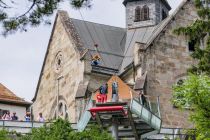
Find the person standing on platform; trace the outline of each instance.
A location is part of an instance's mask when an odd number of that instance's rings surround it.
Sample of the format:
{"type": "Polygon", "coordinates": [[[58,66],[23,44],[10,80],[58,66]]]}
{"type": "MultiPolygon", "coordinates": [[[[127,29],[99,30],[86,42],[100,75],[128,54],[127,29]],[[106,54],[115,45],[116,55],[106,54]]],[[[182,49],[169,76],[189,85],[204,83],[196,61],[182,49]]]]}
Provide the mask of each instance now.
{"type": "Polygon", "coordinates": [[[118,83],[117,82],[113,82],[112,85],[112,102],[117,102],[118,100],[118,83]]]}
{"type": "Polygon", "coordinates": [[[25,120],[26,122],[30,122],[31,121],[30,112],[26,112],[25,120]]]}
{"type": "Polygon", "coordinates": [[[106,103],[107,101],[108,89],[108,84],[106,82],[105,87],[105,99],[104,99],[106,103]]]}
{"type": "Polygon", "coordinates": [[[12,120],[10,114],[10,112],[8,111],[3,115],[2,119],[5,120],[12,120]]]}
{"type": "Polygon", "coordinates": [[[108,88],[107,90],[108,87],[106,83],[105,85],[102,85],[99,90],[100,90],[101,99],[101,103],[105,103],[107,101],[106,97],[107,97],[108,88]]]}
{"type": "Polygon", "coordinates": [[[42,114],[43,113],[39,113],[38,119],[37,117],[38,122],[45,122],[45,120],[42,114]]]}

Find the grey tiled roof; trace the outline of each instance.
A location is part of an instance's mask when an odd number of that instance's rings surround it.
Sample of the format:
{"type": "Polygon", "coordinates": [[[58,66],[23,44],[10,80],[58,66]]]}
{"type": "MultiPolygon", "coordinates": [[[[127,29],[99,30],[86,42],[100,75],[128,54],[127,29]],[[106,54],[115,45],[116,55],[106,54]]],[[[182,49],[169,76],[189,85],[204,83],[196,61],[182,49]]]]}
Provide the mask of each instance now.
{"type": "Polygon", "coordinates": [[[79,35],[81,42],[83,45],[83,47],[87,48],[92,55],[97,54],[95,44],[98,44],[97,50],[100,55],[101,58],[102,56],[101,66],[107,67],[115,69],[119,69],[120,65],[122,62],[124,55],[124,50],[126,33],[126,29],[122,28],[116,27],[100,24],[84,21],[76,19],[71,19],[79,35]]]}
{"type": "Polygon", "coordinates": [[[98,48],[97,50],[101,57],[102,57],[101,66],[119,70],[121,74],[124,70],[124,68],[128,66],[133,60],[133,49],[135,42],[140,42],[146,44],[156,29],[156,26],[147,27],[128,30],[122,28],[89,22],[76,19],[71,19],[78,34],[80,38],[80,40],[84,47],[88,49],[90,54],[93,55],[97,53],[94,44],[98,44],[98,48]]]}
{"type": "MultiPolygon", "coordinates": [[[[162,31],[181,8],[187,1],[188,0],[183,0],[183,1],[177,9],[169,16],[163,21],[158,24],[159,25],[140,28],[128,29],[101,24],[85,21],[80,20],[71,18],[70,20],[73,24],[75,29],[78,34],[80,42],[81,42],[83,47],[89,50],[88,54],[94,55],[98,52],[102,59],[101,64],[100,66],[119,70],[119,74],[123,73],[124,72],[126,67],[130,65],[133,61],[133,56],[134,44],[137,42],[145,44],[146,48],[147,48],[162,31]],[[94,46],[94,44],[98,44],[97,51],[96,53],[96,50],[94,46]]],[[[166,2],[168,1],[164,0],[162,0],[166,2]]]]}
{"type": "Polygon", "coordinates": [[[144,43],[142,44],[147,44],[148,41],[156,29],[156,26],[152,26],[150,27],[138,28],[130,30],[127,31],[126,40],[124,56],[125,56],[121,65],[120,72],[123,72],[126,67],[131,63],[132,63],[133,59],[133,57],[134,51],[133,53],[134,48],[134,44],[137,42],[144,43]]]}

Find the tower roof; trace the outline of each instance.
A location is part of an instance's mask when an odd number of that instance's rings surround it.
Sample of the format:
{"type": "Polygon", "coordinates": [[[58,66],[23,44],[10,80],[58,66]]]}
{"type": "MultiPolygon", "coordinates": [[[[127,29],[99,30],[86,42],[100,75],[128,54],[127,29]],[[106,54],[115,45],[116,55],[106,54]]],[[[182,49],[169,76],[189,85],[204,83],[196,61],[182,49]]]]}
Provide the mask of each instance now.
{"type": "MultiPolygon", "coordinates": [[[[171,7],[167,1],[168,0],[161,0],[161,1],[166,7],[167,8],[170,10],[171,10],[171,7]]],[[[126,6],[128,2],[141,1],[143,0],[124,0],[123,3],[125,6],[126,6]]]]}

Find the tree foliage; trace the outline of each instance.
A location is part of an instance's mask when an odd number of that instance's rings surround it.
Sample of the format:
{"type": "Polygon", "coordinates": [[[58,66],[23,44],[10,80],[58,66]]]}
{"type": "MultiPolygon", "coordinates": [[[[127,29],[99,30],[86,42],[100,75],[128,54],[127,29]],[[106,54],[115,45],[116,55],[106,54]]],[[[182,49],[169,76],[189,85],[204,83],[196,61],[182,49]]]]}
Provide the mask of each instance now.
{"type": "Polygon", "coordinates": [[[197,12],[200,18],[201,19],[198,19],[191,25],[187,27],[181,27],[175,30],[174,32],[179,35],[181,34],[186,35],[189,39],[191,41],[195,42],[196,46],[195,45],[195,50],[192,54],[192,57],[197,60],[198,60],[198,64],[193,66],[192,67],[189,71],[195,74],[199,74],[204,72],[210,75],[210,6],[210,0],[199,0],[195,0],[195,5],[197,8],[197,12]],[[204,42],[205,48],[202,48],[200,47],[202,42],[204,42]]]}
{"type": "MultiPolygon", "coordinates": [[[[68,121],[60,119],[59,119],[54,122],[55,123],[50,124],[46,124],[44,127],[32,129],[32,132],[28,134],[17,137],[18,140],[113,140],[113,138],[105,131],[101,129],[97,126],[92,126],[90,127],[86,130],[82,132],[78,132],[72,129],[70,124],[68,121]]],[[[10,133],[6,132],[8,131],[2,130],[4,131],[0,131],[0,140],[12,140],[12,137],[11,139],[8,137],[10,133]]]]}
{"type": "Polygon", "coordinates": [[[8,136],[8,132],[5,130],[1,130],[0,133],[0,140],[9,140],[8,136]]]}
{"type": "Polygon", "coordinates": [[[28,26],[37,26],[41,24],[41,23],[50,24],[50,22],[49,17],[58,9],[59,3],[67,1],[75,8],[88,7],[92,6],[91,5],[91,0],[26,0],[29,4],[30,5],[26,11],[21,14],[13,16],[11,16],[9,11],[16,8],[17,5],[19,5],[19,0],[0,0],[0,24],[2,25],[3,29],[3,35],[8,35],[9,33],[13,33],[17,31],[27,31],[28,26]]]}
{"type": "Polygon", "coordinates": [[[178,85],[174,87],[173,102],[175,105],[182,108],[189,107],[193,110],[191,115],[190,118],[193,123],[194,123],[196,128],[198,132],[198,136],[203,139],[207,140],[209,139],[210,140],[210,94],[210,77],[206,75],[195,75],[191,74],[185,81],[182,85],[178,85]]]}
{"type": "Polygon", "coordinates": [[[195,50],[192,54],[192,56],[197,62],[197,64],[192,66],[189,70],[189,74],[187,78],[183,83],[179,85],[175,85],[173,89],[173,97],[172,101],[174,105],[181,108],[185,108],[192,109],[192,114],[190,115],[190,119],[195,125],[197,132],[197,138],[201,140],[210,140],[210,83],[210,6],[210,0],[194,0],[195,6],[196,6],[198,15],[200,18],[195,21],[192,25],[185,27],[181,27],[175,30],[174,32],[179,35],[181,34],[187,36],[189,40],[195,42],[196,46],[195,45],[195,50]],[[203,41],[205,48],[201,47],[203,41]]]}

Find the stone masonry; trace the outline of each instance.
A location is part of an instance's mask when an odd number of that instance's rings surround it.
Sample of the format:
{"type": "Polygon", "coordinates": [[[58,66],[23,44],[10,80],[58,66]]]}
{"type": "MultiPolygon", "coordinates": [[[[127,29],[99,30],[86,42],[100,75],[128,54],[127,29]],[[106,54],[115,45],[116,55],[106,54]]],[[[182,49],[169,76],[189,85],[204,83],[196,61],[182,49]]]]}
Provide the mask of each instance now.
{"type": "Polygon", "coordinates": [[[33,105],[33,111],[35,120],[39,112],[42,112],[44,117],[48,119],[53,119],[56,113],[58,85],[57,77],[61,76],[65,77],[59,80],[59,102],[64,102],[68,109],[67,111],[70,122],[76,122],[75,117],[75,94],[78,88],[79,83],[83,80],[84,74],[83,76],[84,70],[84,62],[80,61],[80,55],[76,52],[75,47],[73,41],[67,34],[59,16],[58,17],[54,26],[55,26],[54,31],[52,35],[51,41],[50,41],[45,64],[41,78],[39,87],[37,97],[33,105]],[[62,52],[63,57],[61,69],[58,73],[55,69],[55,59],[58,52],[62,52]]]}
{"type": "Polygon", "coordinates": [[[168,16],[168,13],[169,11],[160,0],[148,0],[146,1],[139,1],[131,2],[127,3],[126,8],[126,24],[128,29],[132,28],[136,28],[149,26],[153,26],[157,24],[162,21],[162,11],[163,9],[168,16]],[[138,5],[141,9],[144,5],[147,5],[149,8],[149,14],[150,20],[135,22],[134,23],[135,17],[135,9],[138,5]]]}
{"type": "Polygon", "coordinates": [[[173,33],[173,30],[177,28],[182,26],[186,26],[192,24],[198,17],[193,3],[188,1],[169,22],[168,24],[152,43],[152,44],[146,47],[142,44],[138,44],[140,48],[145,48],[138,51],[140,60],[139,58],[137,63],[141,63],[141,68],[143,73],[147,71],[147,84],[146,91],[148,95],[155,96],[160,96],[161,110],[162,118],[163,122],[163,126],[168,127],[182,127],[186,128],[192,126],[188,122],[188,117],[189,111],[181,111],[175,108],[171,102],[172,94],[172,86],[177,83],[177,80],[184,79],[187,73],[187,69],[194,63],[190,55],[191,54],[188,49],[188,44],[187,39],[183,36],[178,36],[173,33]]]}

